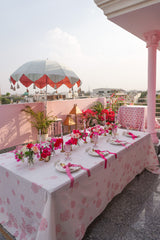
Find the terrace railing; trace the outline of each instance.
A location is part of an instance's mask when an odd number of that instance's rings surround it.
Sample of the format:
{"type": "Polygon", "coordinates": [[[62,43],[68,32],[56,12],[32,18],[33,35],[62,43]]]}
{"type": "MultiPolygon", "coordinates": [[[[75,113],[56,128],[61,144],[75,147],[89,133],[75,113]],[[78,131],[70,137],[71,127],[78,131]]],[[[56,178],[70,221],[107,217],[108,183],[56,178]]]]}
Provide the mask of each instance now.
{"type": "MultiPolygon", "coordinates": [[[[156,117],[160,119],[160,98],[156,98],[156,112],[155,113],[156,117]]],[[[143,106],[147,105],[147,98],[139,98],[139,100],[137,104],[135,105],[145,105],[143,106]]]]}

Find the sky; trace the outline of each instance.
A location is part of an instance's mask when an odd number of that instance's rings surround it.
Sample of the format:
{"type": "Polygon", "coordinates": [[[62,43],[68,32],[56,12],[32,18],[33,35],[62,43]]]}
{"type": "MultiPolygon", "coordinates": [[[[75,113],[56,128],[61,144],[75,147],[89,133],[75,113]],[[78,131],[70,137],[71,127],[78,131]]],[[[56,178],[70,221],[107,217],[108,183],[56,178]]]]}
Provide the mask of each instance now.
{"type": "MultiPolygon", "coordinates": [[[[147,90],[147,52],[146,43],[121,28],[107,19],[102,10],[97,7],[93,0],[13,0],[0,0],[1,9],[0,20],[1,37],[0,38],[0,51],[1,55],[0,62],[0,83],[1,93],[4,94],[7,92],[14,93],[10,88],[9,78],[12,73],[23,64],[29,61],[47,59],[56,61],[69,67],[78,75],[82,82],[81,89],[85,91],[91,91],[95,88],[120,88],[126,90],[147,90]]],[[[17,94],[25,92],[25,88],[21,85],[20,89],[16,90],[17,94]]],[[[157,90],[160,90],[160,81],[157,80],[157,90]]],[[[65,87],[61,87],[58,91],[65,91],[65,87]]],[[[159,61],[159,52],[157,55],[157,61],[159,61]]],[[[49,89],[50,93],[54,90],[49,89]]],[[[157,71],[157,79],[159,75],[157,71]]],[[[32,89],[31,85],[28,89],[32,89]]]]}

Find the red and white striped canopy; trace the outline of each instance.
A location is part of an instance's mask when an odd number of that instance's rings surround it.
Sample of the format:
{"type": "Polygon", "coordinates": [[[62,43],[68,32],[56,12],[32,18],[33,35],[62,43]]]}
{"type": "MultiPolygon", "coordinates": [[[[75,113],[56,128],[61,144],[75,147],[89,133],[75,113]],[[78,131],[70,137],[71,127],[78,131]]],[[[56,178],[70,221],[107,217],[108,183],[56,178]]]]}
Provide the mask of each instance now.
{"type": "Polygon", "coordinates": [[[50,85],[52,87],[57,89],[58,88],[63,84],[67,86],[68,88],[72,88],[76,83],[78,87],[81,85],[81,81],[77,75],[71,70],[65,67],[54,61],[44,60],[36,60],[38,61],[34,61],[28,62],[24,64],[15,71],[10,77],[10,81],[15,85],[16,82],[21,82],[25,87],[29,87],[33,82],[38,88],[43,89],[46,85],[50,85]]]}

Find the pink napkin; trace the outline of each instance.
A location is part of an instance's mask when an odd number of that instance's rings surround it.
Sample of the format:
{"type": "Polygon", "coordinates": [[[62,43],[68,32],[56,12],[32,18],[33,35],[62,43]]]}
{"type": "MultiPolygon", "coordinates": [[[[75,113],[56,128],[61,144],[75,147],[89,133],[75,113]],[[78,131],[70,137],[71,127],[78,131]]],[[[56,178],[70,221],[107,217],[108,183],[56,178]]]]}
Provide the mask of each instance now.
{"type": "Polygon", "coordinates": [[[132,139],[138,138],[137,137],[137,136],[130,132],[127,133],[132,137],[132,139]]]}
{"type": "Polygon", "coordinates": [[[88,175],[88,177],[91,176],[90,171],[89,169],[85,168],[81,165],[73,164],[69,163],[66,165],[62,167],[66,170],[66,172],[71,181],[70,187],[73,187],[74,179],[74,178],[71,173],[70,171],[70,167],[73,167],[71,166],[76,167],[80,167],[82,169],[87,171],[88,175]]]}

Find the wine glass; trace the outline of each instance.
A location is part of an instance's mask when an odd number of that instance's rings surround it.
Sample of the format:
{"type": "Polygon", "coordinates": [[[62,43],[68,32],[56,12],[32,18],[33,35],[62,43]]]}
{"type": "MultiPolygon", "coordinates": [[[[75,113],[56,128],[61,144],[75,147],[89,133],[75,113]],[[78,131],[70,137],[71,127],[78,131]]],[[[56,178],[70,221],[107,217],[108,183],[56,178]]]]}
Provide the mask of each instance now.
{"type": "Polygon", "coordinates": [[[70,155],[71,157],[71,145],[69,144],[65,144],[64,148],[65,154],[65,161],[70,161],[71,159],[70,155]]]}
{"type": "Polygon", "coordinates": [[[116,126],[112,129],[112,134],[114,140],[116,138],[117,134],[118,127],[116,126]]]}
{"type": "Polygon", "coordinates": [[[126,123],[126,125],[127,133],[128,133],[130,128],[130,124],[128,123],[126,123]]]}
{"type": "Polygon", "coordinates": [[[93,137],[92,137],[94,145],[93,144],[93,148],[96,148],[97,147],[98,139],[98,134],[93,134],[93,137]]]}

